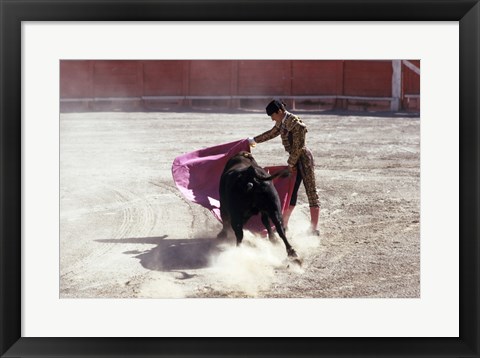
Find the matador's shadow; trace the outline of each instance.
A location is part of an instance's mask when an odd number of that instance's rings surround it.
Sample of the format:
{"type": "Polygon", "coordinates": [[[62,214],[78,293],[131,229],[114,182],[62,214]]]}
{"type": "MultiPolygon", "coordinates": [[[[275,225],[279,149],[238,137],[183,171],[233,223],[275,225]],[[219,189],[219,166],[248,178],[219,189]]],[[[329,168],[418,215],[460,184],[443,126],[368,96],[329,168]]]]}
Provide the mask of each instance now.
{"type": "Polygon", "coordinates": [[[145,251],[134,250],[123,252],[128,255],[133,255],[134,258],[139,259],[142,266],[149,270],[162,271],[167,271],[190,270],[204,268],[208,267],[212,257],[218,255],[221,251],[220,245],[226,242],[213,238],[179,239],[166,239],[168,235],[158,237],[97,240],[99,242],[105,243],[126,244],[139,244],[158,245],[155,247],[145,251]]]}

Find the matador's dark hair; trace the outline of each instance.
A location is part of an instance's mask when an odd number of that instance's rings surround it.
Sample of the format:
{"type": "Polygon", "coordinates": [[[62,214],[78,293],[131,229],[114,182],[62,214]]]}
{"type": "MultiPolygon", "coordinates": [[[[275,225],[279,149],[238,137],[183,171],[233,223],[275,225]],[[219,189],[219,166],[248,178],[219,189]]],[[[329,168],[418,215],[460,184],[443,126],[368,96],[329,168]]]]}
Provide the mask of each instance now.
{"type": "Polygon", "coordinates": [[[267,115],[270,116],[274,113],[281,109],[284,110],[286,110],[286,104],[281,100],[273,100],[267,105],[266,110],[267,115]]]}

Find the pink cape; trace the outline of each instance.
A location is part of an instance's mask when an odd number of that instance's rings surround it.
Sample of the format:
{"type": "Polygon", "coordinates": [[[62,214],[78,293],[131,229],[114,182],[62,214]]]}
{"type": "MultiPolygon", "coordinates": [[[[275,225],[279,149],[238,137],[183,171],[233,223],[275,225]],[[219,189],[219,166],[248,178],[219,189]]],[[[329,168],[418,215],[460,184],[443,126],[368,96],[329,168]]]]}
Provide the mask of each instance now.
{"type": "MultiPolygon", "coordinates": [[[[249,141],[245,139],[199,150],[181,155],[175,158],[172,167],[173,180],[180,191],[188,200],[201,205],[210,210],[221,223],[219,195],[219,188],[220,178],[227,161],[233,156],[241,151],[250,151],[249,141]]],[[[283,214],[289,204],[295,181],[295,176],[290,176],[286,178],[276,178],[273,183],[279,195],[283,214]]],[[[245,228],[253,232],[262,233],[266,232],[259,215],[255,215],[246,223],[245,228]]],[[[286,168],[286,166],[273,166],[263,168],[272,173],[286,168]]]]}

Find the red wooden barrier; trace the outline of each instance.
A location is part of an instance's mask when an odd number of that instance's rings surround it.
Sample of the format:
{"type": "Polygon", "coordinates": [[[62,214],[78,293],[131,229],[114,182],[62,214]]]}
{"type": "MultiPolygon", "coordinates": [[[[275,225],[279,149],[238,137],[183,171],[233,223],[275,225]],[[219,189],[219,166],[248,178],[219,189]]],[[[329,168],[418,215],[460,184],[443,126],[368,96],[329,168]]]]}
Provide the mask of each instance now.
{"type": "MultiPolygon", "coordinates": [[[[107,60],[77,61],[69,60],[60,62],[60,89],[62,110],[76,109],[93,110],[119,110],[131,108],[155,109],[174,106],[223,106],[232,108],[245,107],[262,108],[268,100],[274,97],[284,98],[290,105],[300,109],[339,109],[389,110],[392,93],[392,61],[294,60],[154,60],[141,61],[107,60]]],[[[401,102],[404,109],[419,110],[420,75],[411,69],[420,67],[420,61],[408,61],[402,68],[402,95],[401,102]]]]}

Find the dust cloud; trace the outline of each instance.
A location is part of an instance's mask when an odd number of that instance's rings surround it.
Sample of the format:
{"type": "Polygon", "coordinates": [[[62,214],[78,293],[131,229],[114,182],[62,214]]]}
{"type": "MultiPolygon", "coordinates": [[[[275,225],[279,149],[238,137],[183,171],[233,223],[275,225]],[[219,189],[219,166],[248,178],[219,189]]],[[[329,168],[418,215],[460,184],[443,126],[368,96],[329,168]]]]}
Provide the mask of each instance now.
{"type": "MultiPolygon", "coordinates": [[[[269,290],[276,279],[277,274],[286,270],[301,276],[304,272],[304,268],[287,257],[285,245],[276,233],[276,241],[272,242],[267,238],[244,231],[244,237],[242,245],[238,247],[231,243],[222,244],[220,253],[212,257],[209,271],[216,281],[217,289],[232,291],[250,296],[255,297],[262,291],[269,290]]],[[[320,238],[307,235],[308,222],[301,222],[290,228],[287,237],[290,243],[294,247],[301,259],[305,258],[311,252],[320,246],[320,238]]]]}

